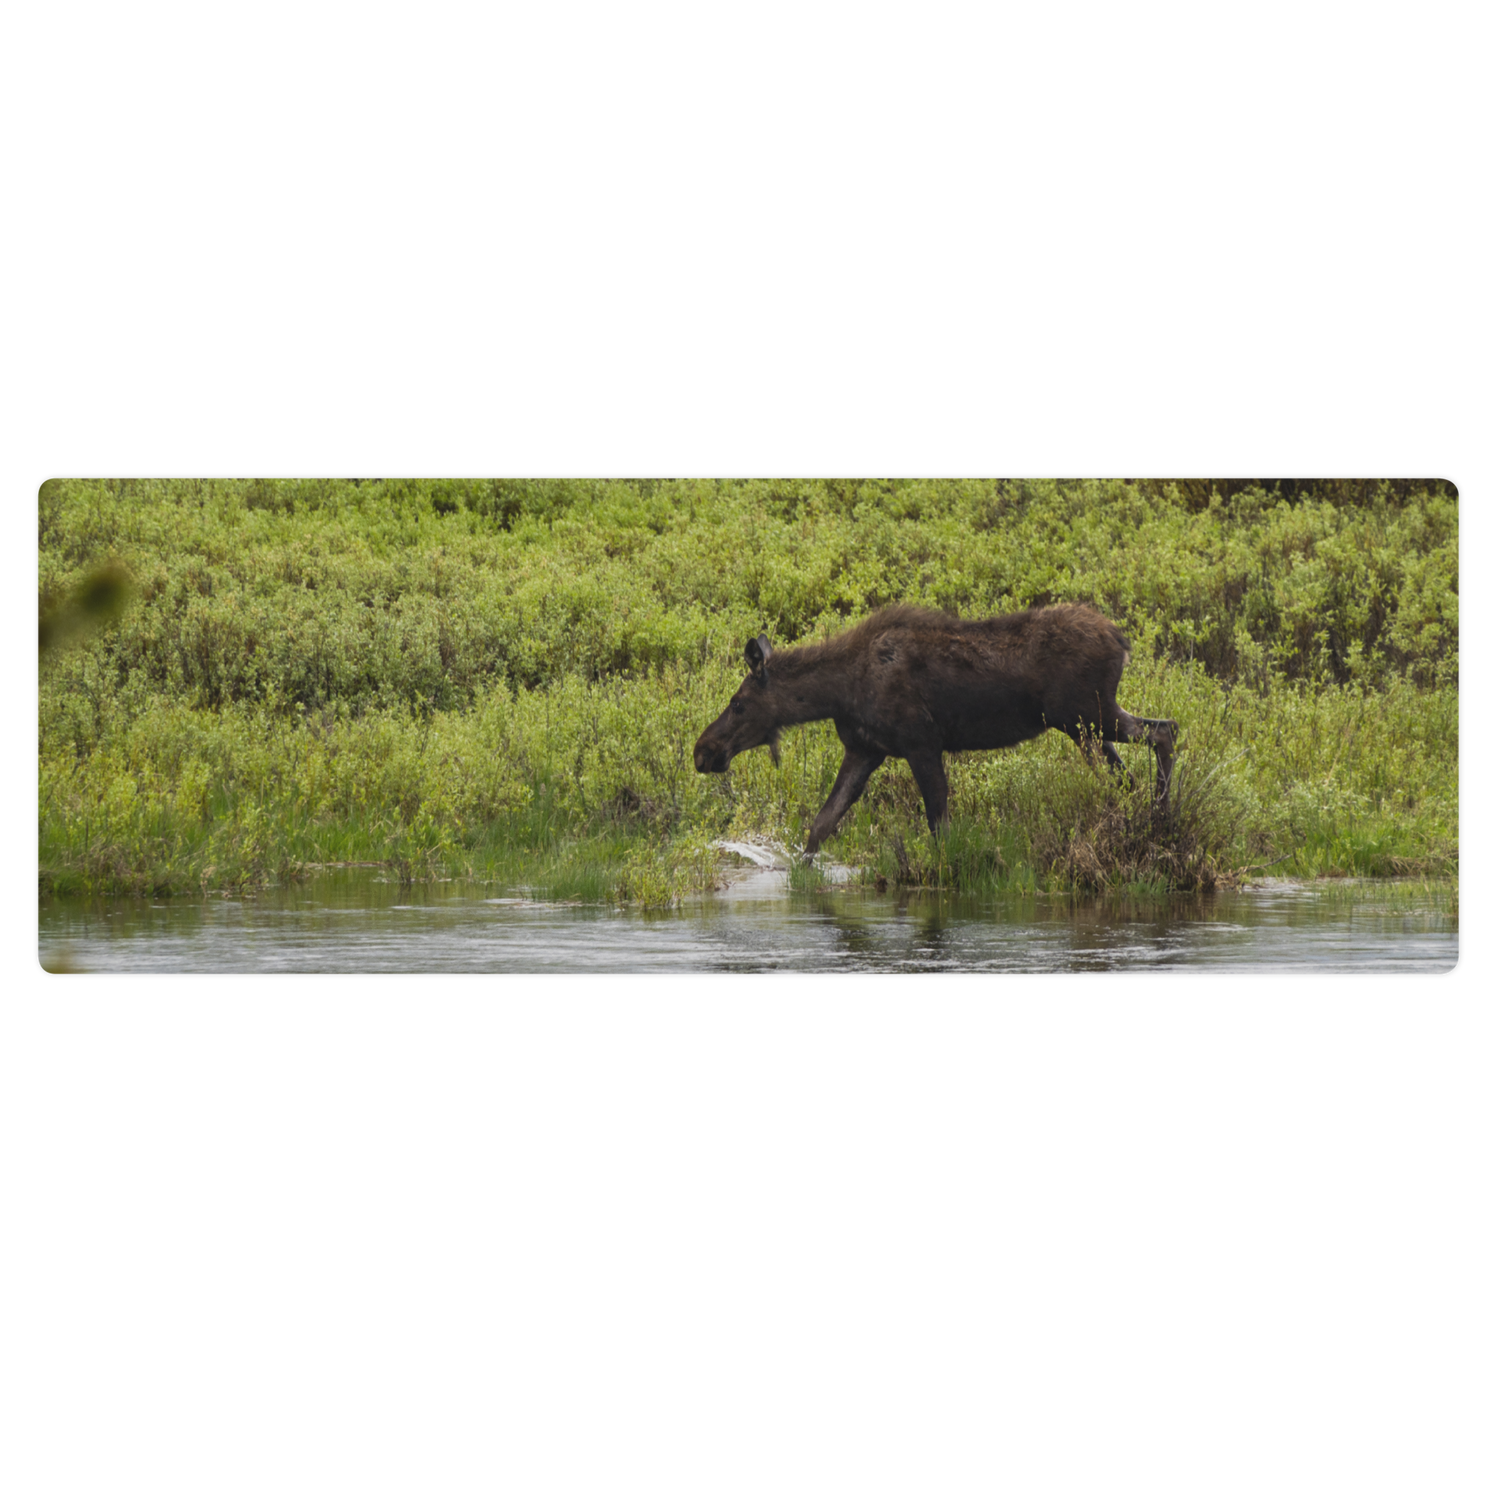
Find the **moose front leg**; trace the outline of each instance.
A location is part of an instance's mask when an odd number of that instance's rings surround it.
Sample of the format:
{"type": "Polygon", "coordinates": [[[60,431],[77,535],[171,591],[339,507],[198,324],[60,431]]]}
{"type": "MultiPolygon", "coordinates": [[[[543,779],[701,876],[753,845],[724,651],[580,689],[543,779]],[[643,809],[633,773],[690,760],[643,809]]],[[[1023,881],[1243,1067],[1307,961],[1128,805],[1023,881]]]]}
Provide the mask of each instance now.
{"type": "Polygon", "coordinates": [[[947,809],[949,790],[941,751],[911,753],[907,758],[923,800],[930,831],[934,834],[948,822],[947,809]]]}
{"type": "Polygon", "coordinates": [[[862,793],[871,775],[883,763],[885,756],[878,752],[851,747],[847,747],[842,764],[829,797],[814,820],[805,852],[809,859],[831,835],[844,815],[862,793]]]}

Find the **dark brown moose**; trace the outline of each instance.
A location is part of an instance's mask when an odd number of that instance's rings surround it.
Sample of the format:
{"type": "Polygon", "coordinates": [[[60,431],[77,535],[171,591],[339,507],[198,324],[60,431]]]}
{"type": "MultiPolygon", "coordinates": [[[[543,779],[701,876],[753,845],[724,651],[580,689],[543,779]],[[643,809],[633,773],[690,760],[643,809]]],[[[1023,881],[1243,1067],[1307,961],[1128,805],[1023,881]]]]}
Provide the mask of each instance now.
{"type": "Polygon", "coordinates": [[[887,756],[905,757],[912,769],[933,832],[947,821],[948,786],[942,753],[1012,746],[1054,728],[1068,734],[1091,759],[1101,749],[1113,771],[1125,773],[1114,742],[1137,741],[1153,745],[1157,763],[1156,797],[1164,803],[1170,782],[1177,728],[1175,721],[1138,718],[1118,707],[1115,694],[1130,651],[1121,629],[1087,605],[1064,604],[980,620],[966,620],[911,606],[889,606],[830,640],[774,654],[765,634],[746,644],[745,655],[750,671],[721,715],[702,733],[694,749],[694,767],[702,773],[723,773],[738,753],[766,744],[779,761],[779,733],[787,726],[831,717],[846,752],[831,793],[812,825],[806,852],[810,857],[824,843],[887,756]]]}

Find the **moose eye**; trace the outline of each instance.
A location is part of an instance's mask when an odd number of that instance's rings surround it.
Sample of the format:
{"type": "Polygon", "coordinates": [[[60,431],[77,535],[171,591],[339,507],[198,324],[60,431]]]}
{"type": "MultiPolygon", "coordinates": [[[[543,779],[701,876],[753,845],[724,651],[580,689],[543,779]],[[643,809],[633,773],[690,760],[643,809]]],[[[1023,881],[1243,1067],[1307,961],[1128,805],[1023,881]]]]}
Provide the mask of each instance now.
{"type": "Polygon", "coordinates": [[[739,699],[735,699],[731,701],[731,710],[737,715],[743,714],[745,710],[743,701],[739,699]]]}

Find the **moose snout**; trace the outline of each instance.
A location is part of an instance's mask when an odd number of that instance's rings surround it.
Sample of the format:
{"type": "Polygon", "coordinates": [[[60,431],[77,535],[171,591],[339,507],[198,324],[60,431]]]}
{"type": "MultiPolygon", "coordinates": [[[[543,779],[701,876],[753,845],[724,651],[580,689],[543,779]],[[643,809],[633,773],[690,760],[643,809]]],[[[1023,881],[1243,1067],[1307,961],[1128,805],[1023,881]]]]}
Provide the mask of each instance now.
{"type": "Polygon", "coordinates": [[[719,751],[708,748],[700,741],[695,747],[693,755],[695,769],[702,774],[717,773],[727,770],[728,757],[719,751]]]}

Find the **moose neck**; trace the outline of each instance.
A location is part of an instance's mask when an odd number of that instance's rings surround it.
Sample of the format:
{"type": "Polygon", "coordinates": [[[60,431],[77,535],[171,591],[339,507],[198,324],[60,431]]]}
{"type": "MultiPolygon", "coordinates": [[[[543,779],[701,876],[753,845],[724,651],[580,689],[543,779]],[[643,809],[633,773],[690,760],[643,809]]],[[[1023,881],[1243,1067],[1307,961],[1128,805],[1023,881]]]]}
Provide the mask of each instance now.
{"type": "Polygon", "coordinates": [[[778,721],[783,726],[792,725],[840,716],[844,702],[845,674],[820,654],[794,649],[772,658],[769,668],[771,690],[774,696],[778,721]]]}

